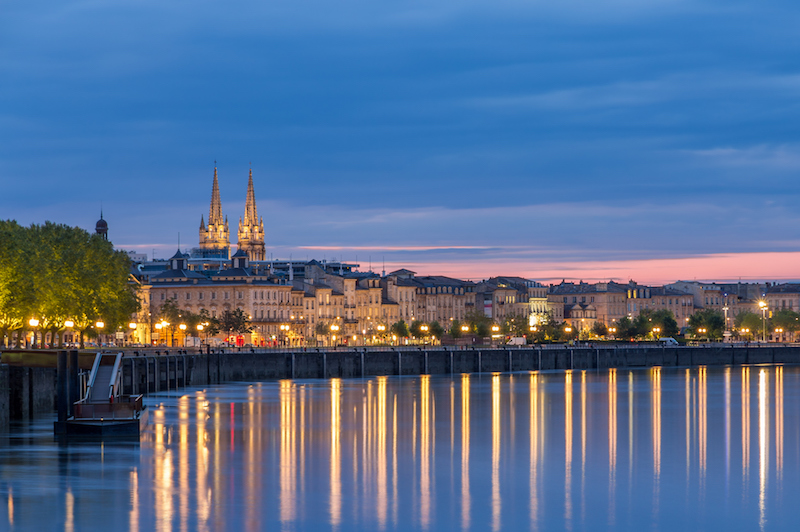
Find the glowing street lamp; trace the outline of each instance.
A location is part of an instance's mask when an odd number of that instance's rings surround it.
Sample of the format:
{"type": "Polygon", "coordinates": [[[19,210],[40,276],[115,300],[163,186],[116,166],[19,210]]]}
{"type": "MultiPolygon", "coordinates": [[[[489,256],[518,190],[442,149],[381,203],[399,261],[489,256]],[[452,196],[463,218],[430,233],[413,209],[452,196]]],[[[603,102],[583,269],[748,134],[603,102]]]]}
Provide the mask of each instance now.
{"type": "Polygon", "coordinates": [[[34,348],[36,347],[36,342],[37,334],[35,329],[39,324],[39,320],[35,318],[31,318],[28,323],[34,329],[32,332],[32,338],[31,347],[34,348]]]}
{"type": "Polygon", "coordinates": [[[766,342],[766,327],[765,323],[767,307],[767,302],[762,300],[758,301],[758,305],[762,312],[762,341],[766,342]]]}

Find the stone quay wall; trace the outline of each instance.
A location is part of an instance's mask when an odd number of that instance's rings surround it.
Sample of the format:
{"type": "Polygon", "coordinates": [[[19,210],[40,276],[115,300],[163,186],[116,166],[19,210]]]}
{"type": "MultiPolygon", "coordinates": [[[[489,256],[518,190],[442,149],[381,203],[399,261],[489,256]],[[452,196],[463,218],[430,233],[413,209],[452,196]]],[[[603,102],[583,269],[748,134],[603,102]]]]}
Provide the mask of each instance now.
{"type": "MultiPolygon", "coordinates": [[[[592,370],[612,368],[677,367],[761,364],[800,364],[800,346],[736,346],[726,345],[665,347],[651,346],[603,346],[591,347],[527,346],[499,348],[397,348],[330,350],[325,349],[177,354],[127,354],[122,361],[123,394],[148,394],[223,383],[284,379],[351,378],[392,375],[451,374],[493,372],[566,370],[592,370]]],[[[49,368],[0,365],[0,432],[8,431],[10,422],[51,416],[56,410],[56,368],[49,368]]]]}

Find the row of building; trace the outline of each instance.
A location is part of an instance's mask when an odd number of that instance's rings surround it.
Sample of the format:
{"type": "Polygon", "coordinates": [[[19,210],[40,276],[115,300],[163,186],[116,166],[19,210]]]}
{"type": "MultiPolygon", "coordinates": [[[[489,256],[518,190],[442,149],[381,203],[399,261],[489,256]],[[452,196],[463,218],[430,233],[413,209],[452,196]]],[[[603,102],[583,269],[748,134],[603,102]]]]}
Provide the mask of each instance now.
{"type": "Polygon", "coordinates": [[[247,343],[262,344],[277,338],[293,344],[303,344],[322,335],[328,336],[332,325],[342,338],[370,337],[385,333],[397,321],[439,322],[445,329],[477,312],[499,324],[511,316],[520,317],[533,326],[550,316],[558,322],[565,322],[580,330],[592,328],[596,322],[612,325],[623,317],[634,318],[645,309],[671,311],[681,326],[698,310],[713,309],[723,313],[730,327],[741,312],[760,312],[759,301],[766,300],[769,310],[800,309],[800,284],[727,284],[681,281],[664,286],[646,286],[631,282],[574,283],[565,281],[547,286],[536,281],[513,276],[497,277],[477,282],[441,276],[421,276],[406,268],[388,273],[360,272],[351,264],[311,260],[307,262],[250,261],[244,250],[239,250],[224,268],[210,272],[202,260],[192,260],[189,254],[178,252],[156,274],[151,263],[139,265],[136,276],[144,306],[136,341],[150,343],[153,325],[164,302],[173,298],[180,308],[192,313],[206,311],[212,316],[220,316],[223,312],[241,309],[251,320],[255,331],[247,343]]]}
{"type": "MultiPolygon", "coordinates": [[[[634,319],[643,309],[669,309],[682,326],[697,310],[712,309],[722,312],[730,325],[740,312],[759,312],[758,300],[766,300],[770,309],[800,309],[800,284],[775,285],[746,283],[723,284],[680,281],[663,286],[644,286],[632,281],[624,284],[611,281],[598,283],[568,282],[546,286],[534,280],[512,276],[498,277],[476,282],[441,276],[422,276],[404,268],[390,273],[359,272],[358,265],[334,261],[275,261],[266,259],[263,219],[258,216],[251,169],[244,215],[239,221],[238,250],[232,257],[227,218],[222,211],[217,172],[215,167],[208,221],[201,217],[199,236],[200,247],[185,253],[179,250],[169,261],[147,261],[145,257],[133,254],[134,274],[144,305],[133,340],[150,344],[161,305],[173,298],[180,308],[196,314],[205,309],[211,316],[220,316],[226,310],[241,309],[252,321],[254,331],[248,341],[259,345],[277,338],[300,345],[321,335],[322,331],[333,331],[347,339],[384,334],[395,321],[438,322],[445,328],[475,312],[501,324],[508,316],[518,316],[534,326],[549,315],[580,330],[591,328],[597,322],[611,325],[626,316],[634,319]]],[[[102,217],[96,229],[105,236],[108,228],[102,217]]]]}

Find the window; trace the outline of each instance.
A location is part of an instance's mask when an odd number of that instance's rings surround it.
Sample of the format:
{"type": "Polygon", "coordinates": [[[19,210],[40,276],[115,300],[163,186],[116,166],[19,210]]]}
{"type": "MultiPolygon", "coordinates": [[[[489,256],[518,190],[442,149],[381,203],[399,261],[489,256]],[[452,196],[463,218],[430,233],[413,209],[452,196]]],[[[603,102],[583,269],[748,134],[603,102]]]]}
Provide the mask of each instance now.
{"type": "Polygon", "coordinates": [[[211,295],[211,299],[214,300],[215,300],[217,295],[216,292],[212,292],[211,295]]]}
{"type": "Polygon", "coordinates": [[[222,294],[224,295],[224,299],[227,300],[229,299],[229,292],[226,291],[222,294]]]}
{"type": "Polygon", "coordinates": [[[186,293],[186,300],[191,300],[191,293],[186,293]]]}
{"type": "Polygon", "coordinates": [[[198,293],[198,298],[199,300],[203,300],[204,298],[204,294],[205,293],[202,292],[198,293]]]}
{"type": "Polygon", "coordinates": [[[165,293],[161,293],[161,300],[164,301],[165,299],[165,293]]]}
{"type": "Polygon", "coordinates": [[[238,291],[238,299],[243,299],[243,293],[242,291],[238,291]]]}

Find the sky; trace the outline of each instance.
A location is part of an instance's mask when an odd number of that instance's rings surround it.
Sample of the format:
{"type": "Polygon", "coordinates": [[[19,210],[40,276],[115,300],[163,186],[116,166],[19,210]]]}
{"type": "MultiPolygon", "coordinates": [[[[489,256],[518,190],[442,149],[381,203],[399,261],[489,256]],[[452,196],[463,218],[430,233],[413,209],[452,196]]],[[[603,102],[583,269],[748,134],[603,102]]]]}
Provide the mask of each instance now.
{"type": "Polygon", "coordinates": [[[70,1],[35,0],[0,3],[0,217],[27,225],[48,220],[92,229],[102,210],[115,246],[161,258],[197,245],[201,214],[207,218],[215,163],[233,240],[244,209],[248,172],[252,168],[259,213],[265,219],[267,254],[277,259],[342,259],[378,271],[406,267],[421,273],[476,279],[497,275],[517,275],[545,281],[610,279],[660,283],[681,279],[780,280],[800,278],[800,9],[791,1],[606,0],[380,1],[70,1]]]}

